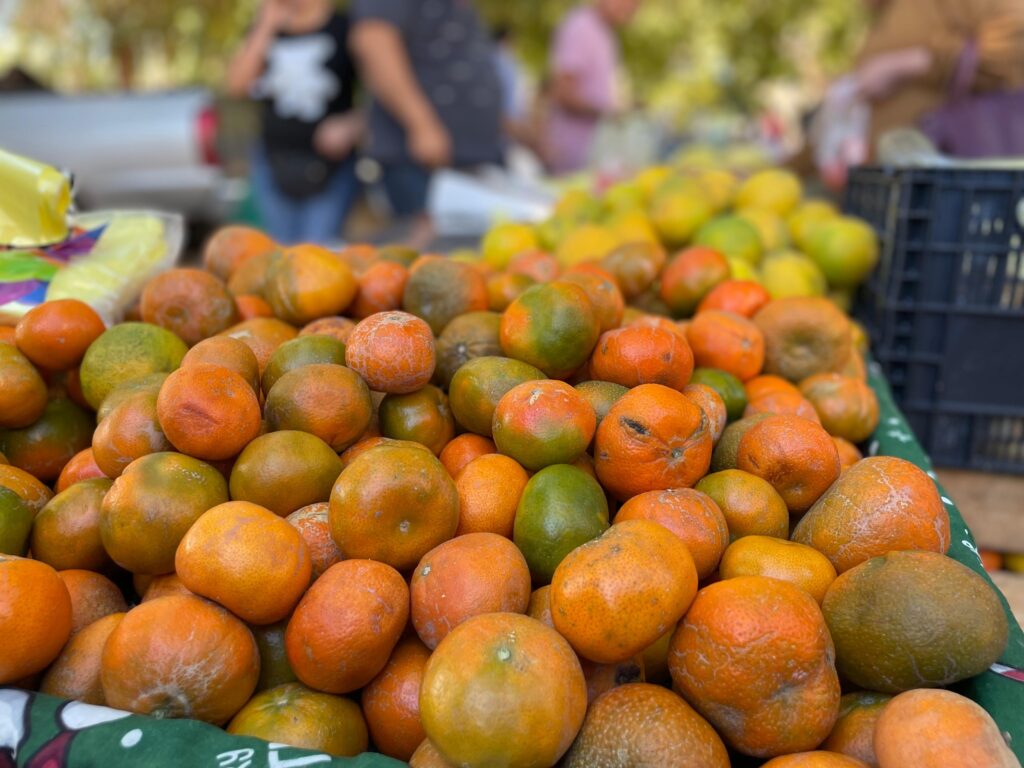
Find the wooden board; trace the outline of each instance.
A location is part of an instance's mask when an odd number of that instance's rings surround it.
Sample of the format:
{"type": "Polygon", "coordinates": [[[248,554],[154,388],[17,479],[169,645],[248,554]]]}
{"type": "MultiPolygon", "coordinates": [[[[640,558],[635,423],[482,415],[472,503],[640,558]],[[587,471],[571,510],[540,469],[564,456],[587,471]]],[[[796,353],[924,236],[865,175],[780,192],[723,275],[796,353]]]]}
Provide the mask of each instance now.
{"type": "Polygon", "coordinates": [[[961,470],[937,470],[939,479],[969,525],[980,548],[1012,553],[1024,553],[1024,476],[995,475],[961,470]]]}

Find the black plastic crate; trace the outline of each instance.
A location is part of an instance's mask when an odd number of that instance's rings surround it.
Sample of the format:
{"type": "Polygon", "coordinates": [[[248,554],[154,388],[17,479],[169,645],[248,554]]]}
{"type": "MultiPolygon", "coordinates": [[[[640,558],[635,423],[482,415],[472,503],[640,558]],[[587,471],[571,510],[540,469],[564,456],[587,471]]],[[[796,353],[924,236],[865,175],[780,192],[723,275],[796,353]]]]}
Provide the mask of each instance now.
{"type": "Polygon", "coordinates": [[[845,211],[866,219],[878,232],[881,248],[880,265],[860,293],[855,313],[869,331],[874,355],[880,363],[911,426],[937,465],[1024,474],[1024,171],[976,169],[901,169],[866,167],[853,170],[846,194],[845,211]]]}

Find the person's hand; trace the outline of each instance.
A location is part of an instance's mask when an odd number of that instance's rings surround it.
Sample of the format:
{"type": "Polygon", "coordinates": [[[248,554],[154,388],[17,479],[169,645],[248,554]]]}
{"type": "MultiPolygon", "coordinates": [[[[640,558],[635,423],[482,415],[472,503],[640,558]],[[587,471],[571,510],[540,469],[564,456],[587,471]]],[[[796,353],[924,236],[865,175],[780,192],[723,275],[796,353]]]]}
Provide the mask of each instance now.
{"type": "Polygon", "coordinates": [[[855,73],[857,93],[866,99],[879,99],[888,96],[903,82],[910,78],[925,73],[931,65],[931,55],[925,48],[910,48],[876,55],[864,63],[855,73]]]}
{"type": "Polygon", "coordinates": [[[979,58],[985,69],[997,75],[1008,77],[1021,67],[1021,57],[1024,53],[1024,14],[1018,12],[998,15],[981,23],[976,39],[979,58]]]}
{"type": "Polygon", "coordinates": [[[407,143],[409,154],[414,161],[429,168],[438,168],[446,166],[451,162],[452,154],[452,148],[451,139],[445,127],[436,119],[430,119],[411,127],[408,132],[407,143]]]}
{"type": "Polygon", "coordinates": [[[358,116],[352,115],[336,115],[325,118],[316,128],[313,139],[314,147],[319,154],[326,158],[333,160],[340,160],[348,156],[354,149],[362,136],[362,124],[358,116]]]}
{"type": "Polygon", "coordinates": [[[285,0],[263,0],[259,14],[259,26],[274,32],[278,31],[284,24],[289,16],[290,12],[285,0]]]}

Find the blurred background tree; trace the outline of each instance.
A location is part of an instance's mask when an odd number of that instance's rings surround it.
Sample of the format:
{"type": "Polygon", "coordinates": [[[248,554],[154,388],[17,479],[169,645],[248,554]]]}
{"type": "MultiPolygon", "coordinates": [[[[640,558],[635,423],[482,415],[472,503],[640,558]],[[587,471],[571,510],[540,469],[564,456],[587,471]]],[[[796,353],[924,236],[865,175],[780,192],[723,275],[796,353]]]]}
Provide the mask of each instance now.
{"type": "MultiPolygon", "coordinates": [[[[785,82],[817,95],[828,78],[847,67],[864,29],[863,4],[854,0],[647,0],[622,40],[634,99],[679,125],[696,111],[718,109],[749,114],[760,108],[773,86],[785,82]]],[[[259,0],[4,0],[0,14],[0,73],[16,64],[48,87],[70,91],[115,88],[162,88],[198,83],[217,87],[231,53],[250,22],[259,0]]],[[[552,31],[575,0],[476,0],[488,23],[508,25],[525,63],[535,73],[542,72],[552,31]]]]}

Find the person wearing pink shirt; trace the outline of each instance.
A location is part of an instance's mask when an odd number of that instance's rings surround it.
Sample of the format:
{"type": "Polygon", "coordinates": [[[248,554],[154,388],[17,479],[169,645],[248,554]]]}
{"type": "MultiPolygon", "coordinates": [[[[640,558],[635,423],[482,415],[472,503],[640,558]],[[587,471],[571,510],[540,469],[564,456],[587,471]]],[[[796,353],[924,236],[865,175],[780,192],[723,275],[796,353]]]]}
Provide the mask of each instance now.
{"type": "Polygon", "coordinates": [[[616,91],[616,78],[620,60],[619,46],[615,29],[627,25],[640,5],[640,0],[595,0],[590,4],[577,6],[563,19],[555,34],[550,60],[551,84],[551,102],[547,122],[545,155],[551,170],[557,173],[569,173],[586,167],[589,152],[598,124],[603,117],[617,111],[619,107],[616,91]]]}

